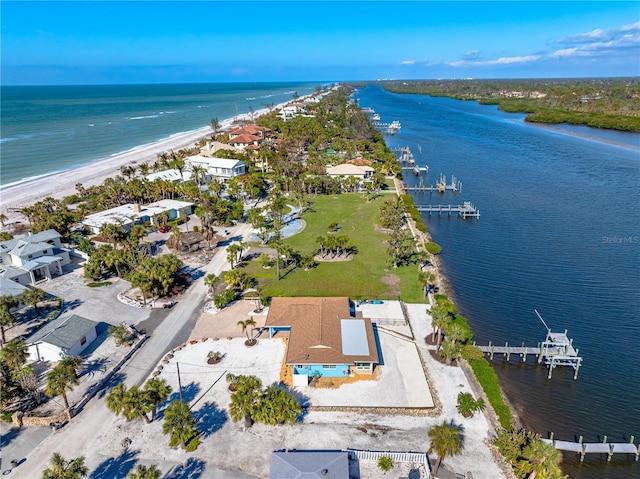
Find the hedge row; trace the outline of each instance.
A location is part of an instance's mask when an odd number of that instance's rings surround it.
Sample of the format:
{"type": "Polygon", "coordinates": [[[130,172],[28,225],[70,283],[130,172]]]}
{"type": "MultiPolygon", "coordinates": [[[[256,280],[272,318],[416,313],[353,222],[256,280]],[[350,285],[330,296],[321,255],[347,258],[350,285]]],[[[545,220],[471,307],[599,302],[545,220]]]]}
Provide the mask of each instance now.
{"type": "Polygon", "coordinates": [[[482,387],[499,419],[500,423],[505,430],[511,430],[512,413],[509,407],[504,401],[499,384],[497,375],[494,370],[485,358],[474,360],[469,360],[469,363],[482,387]]]}
{"type": "Polygon", "coordinates": [[[428,232],[423,220],[422,216],[418,210],[413,199],[411,195],[405,194],[401,196],[401,198],[406,209],[409,214],[414,221],[418,230],[424,233],[428,232]]]}

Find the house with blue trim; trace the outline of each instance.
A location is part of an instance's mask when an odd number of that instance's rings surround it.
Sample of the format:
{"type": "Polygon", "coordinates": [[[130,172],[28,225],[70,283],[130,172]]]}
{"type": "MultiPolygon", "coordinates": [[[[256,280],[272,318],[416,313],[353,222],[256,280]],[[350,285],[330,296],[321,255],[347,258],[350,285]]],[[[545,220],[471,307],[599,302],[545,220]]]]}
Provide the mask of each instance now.
{"type": "Polygon", "coordinates": [[[320,297],[273,297],[265,325],[268,329],[270,337],[282,334],[288,336],[285,364],[293,369],[294,384],[300,384],[295,377],[306,376],[308,379],[315,376],[328,377],[346,377],[359,374],[372,374],[379,361],[375,332],[370,319],[352,315],[349,298],[345,297],[324,298],[320,297]]]}

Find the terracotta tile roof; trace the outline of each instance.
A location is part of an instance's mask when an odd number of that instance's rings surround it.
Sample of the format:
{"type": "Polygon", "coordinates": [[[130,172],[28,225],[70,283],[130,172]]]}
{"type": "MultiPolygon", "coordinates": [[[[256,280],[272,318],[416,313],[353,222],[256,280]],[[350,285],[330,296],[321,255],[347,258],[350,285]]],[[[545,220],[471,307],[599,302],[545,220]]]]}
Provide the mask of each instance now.
{"type": "Polygon", "coordinates": [[[255,142],[258,141],[258,142],[262,140],[262,138],[258,136],[254,135],[246,134],[241,134],[228,141],[230,145],[236,144],[250,144],[255,142]]]}
{"type": "Polygon", "coordinates": [[[282,297],[273,297],[265,325],[269,327],[281,326],[286,327],[291,327],[286,360],[286,364],[351,364],[355,362],[378,362],[377,350],[372,325],[370,319],[357,319],[350,315],[349,299],[345,297],[331,298],[305,297],[288,298],[282,297]],[[342,320],[353,321],[364,321],[368,351],[368,355],[343,355],[342,320]]]}

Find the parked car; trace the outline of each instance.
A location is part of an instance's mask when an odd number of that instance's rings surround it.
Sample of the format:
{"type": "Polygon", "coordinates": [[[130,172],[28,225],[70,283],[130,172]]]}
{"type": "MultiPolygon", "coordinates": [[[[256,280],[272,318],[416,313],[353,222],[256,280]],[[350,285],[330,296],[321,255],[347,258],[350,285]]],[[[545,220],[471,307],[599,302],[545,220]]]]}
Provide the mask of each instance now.
{"type": "Polygon", "coordinates": [[[163,225],[157,230],[161,233],[166,233],[170,231],[170,227],[166,225],[163,225]]]}

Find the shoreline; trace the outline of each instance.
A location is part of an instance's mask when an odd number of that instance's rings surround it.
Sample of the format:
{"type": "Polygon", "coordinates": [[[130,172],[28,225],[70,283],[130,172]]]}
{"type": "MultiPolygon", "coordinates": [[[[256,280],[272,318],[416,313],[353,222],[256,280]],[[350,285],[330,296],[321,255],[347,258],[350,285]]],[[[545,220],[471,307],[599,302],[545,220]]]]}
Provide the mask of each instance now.
{"type": "MultiPolygon", "coordinates": [[[[136,146],[128,150],[114,154],[110,156],[92,160],[80,165],[11,183],[0,187],[0,213],[6,215],[5,225],[9,226],[14,223],[22,221],[22,215],[16,210],[33,204],[48,197],[60,199],[76,193],[76,184],[80,183],[85,187],[94,186],[102,184],[106,178],[115,176],[120,174],[120,168],[127,165],[135,165],[156,160],[157,155],[169,151],[173,151],[192,146],[199,140],[211,133],[211,126],[204,126],[197,129],[184,132],[178,132],[160,140],[136,146]]],[[[220,122],[219,133],[229,129],[234,123],[234,118],[227,118],[220,122]]],[[[250,113],[246,112],[236,116],[235,121],[250,120],[250,113]]],[[[254,117],[261,116],[269,112],[268,107],[253,112],[254,117]]],[[[275,105],[275,109],[280,108],[293,100],[289,100],[275,105]]],[[[299,97],[298,101],[303,101],[312,94],[299,97]]]]}

